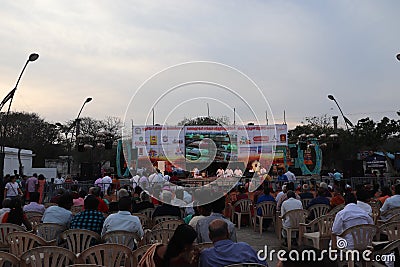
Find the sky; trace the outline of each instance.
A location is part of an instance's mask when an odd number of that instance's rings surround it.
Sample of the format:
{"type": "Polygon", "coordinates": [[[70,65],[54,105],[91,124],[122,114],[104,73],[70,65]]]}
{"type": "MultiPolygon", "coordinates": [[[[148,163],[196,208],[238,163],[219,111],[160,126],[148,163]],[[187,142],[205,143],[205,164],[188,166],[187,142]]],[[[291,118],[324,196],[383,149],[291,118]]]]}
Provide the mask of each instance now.
{"type": "MultiPolygon", "coordinates": [[[[400,52],[399,17],[400,2],[363,0],[345,1],[214,1],[210,0],[194,1],[44,1],[1,1],[0,18],[0,99],[12,89],[29,54],[34,52],[40,55],[37,61],[29,63],[16,92],[11,110],[37,113],[50,122],[65,122],[75,118],[87,96],[94,99],[84,107],[82,115],[102,119],[108,116],[120,117],[127,124],[150,124],[153,107],[156,123],[174,124],[187,117],[211,115],[217,117],[225,115],[233,122],[233,107],[240,124],[252,121],[264,123],[266,111],[270,122],[282,123],[284,110],[289,128],[301,123],[307,117],[341,115],[334,103],[327,98],[327,94],[333,94],[348,118],[354,123],[360,118],[369,117],[379,119],[385,116],[396,118],[398,109],[400,62],[394,57],[400,52]]],[[[344,126],[341,117],[339,123],[344,126]]]]}

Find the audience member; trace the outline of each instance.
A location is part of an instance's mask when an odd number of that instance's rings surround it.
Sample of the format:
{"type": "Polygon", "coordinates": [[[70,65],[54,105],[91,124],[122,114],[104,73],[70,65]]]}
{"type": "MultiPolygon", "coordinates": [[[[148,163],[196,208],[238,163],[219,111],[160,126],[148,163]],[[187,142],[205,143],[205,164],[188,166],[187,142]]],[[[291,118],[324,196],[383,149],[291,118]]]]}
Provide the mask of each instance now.
{"type": "Polygon", "coordinates": [[[103,236],[110,231],[123,230],[135,233],[137,233],[140,238],[142,238],[144,234],[139,218],[136,216],[131,215],[131,209],[132,203],[130,197],[124,197],[119,199],[118,203],[119,212],[110,215],[106,218],[104,222],[103,227],[101,234],[103,236]]]}
{"type": "Polygon", "coordinates": [[[158,216],[167,216],[165,215],[181,217],[181,212],[179,207],[173,206],[170,204],[172,199],[172,193],[169,191],[163,191],[162,195],[162,199],[163,203],[159,206],[156,207],[153,213],[152,217],[154,218],[158,216]]]}
{"type": "Polygon", "coordinates": [[[307,209],[313,206],[314,205],[321,204],[330,205],[330,200],[326,197],[325,196],[325,189],[321,188],[319,188],[317,192],[317,197],[313,198],[310,202],[307,207],[307,209]]]}
{"type": "Polygon", "coordinates": [[[341,188],[339,187],[335,187],[333,196],[330,201],[330,205],[332,209],[333,208],[340,205],[344,204],[345,202],[342,192],[341,188]]]}
{"type": "MultiPolygon", "coordinates": [[[[303,206],[301,201],[297,199],[296,200],[296,195],[293,190],[289,190],[286,195],[288,199],[282,203],[281,214],[282,218],[287,212],[294,210],[301,209],[303,209],[303,206]]],[[[282,225],[286,227],[291,227],[291,222],[289,218],[285,218],[283,219],[282,220],[282,225]]],[[[282,231],[282,235],[286,240],[286,233],[283,229],[282,231]]],[[[286,247],[287,242],[285,239],[283,243],[286,247]]],[[[295,238],[295,237],[296,236],[292,237],[295,238]]]]}
{"type": "Polygon", "coordinates": [[[24,206],[23,209],[24,212],[28,212],[32,211],[35,212],[39,212],[43,214],[45,212],[45,208],[44,205],[38,203],[40,197],[40,193],[38,192],[31,192],[30,195],[30,202],[29,204],[24,206]]]}
{"type": "Polygon", "coordinates": [[[247,243],[241,242],[236,243],[231,240],[229,234],[228,225],[226,221],[220,219],[216,219],[210,222],[208,229],[209,231],[209,239],[213,241],[214,247],[205,249],[201,252],[200,256],[199,267],[213,267],[226,266],[231,264],[247,262],[245,263],[253,263],[266,264],[266,262],[258,259],[256,251],[249,245],[247,243]]]}
{"type": "Polygon", "coordinates": [[[4,200],[3,198],[2,204],[2,208],[0,210],[0,222],[4,214],[10,211],[11,209],[11,198],[5,198],[4,200]]]}
{"type": "Polygon", "coordinates": [[[319,184],[319,188],[325,189],[324,190],[324,192],[323,196],[330,198],[332,196],[329,190],[328,184],[324,182],[322,182],[319,184]]]}
{"type": "Polygon", "coordinates": [[[194,267],[198,265],[192,261],[192,256],[190,253],[193,247],[193,243],[197,235],[195,230],[191,226],[184,224],[180,224],[177,228],[168,243],[168,245],[158,243],[151,246],[144,255],[137,266],[141,267],[162,266],[168,267],[166,266],[194,267]]]}
{"type": "Polygon", "coordinates": [[[287,193],[287,186],[285,183],[282,187],[282,191],[279,192],[276,196],[276,202],[278,203],[280,199],[283,195],[287,193]]]}
{"type": "MultiPolygon", "coordinates": [[[[271,191],[272,189],[266,186],[264,186],[264,194],[258,197],[257,201],[256,203],[258,204],[262,202],[269,201],[276,202],[274,197],[271,195],[271,191]]],[[[262,213],[261,208],[259,208],[257,209],[257,213],[260,217],[262,213]]]]}
{"type": "Polygon", "coordinates": [[[14,198],[12,199],[11,200],[10,207],[10,211],[5,213],[2,218],[1,224],[2,223],[9,223],[21,226],[24,225],[28,231],[32,230],[32,225],[31,225],[23,211],[22,206],[22,202],[20,198],[14,198]]]}
{"type": "Polygon", "coordinates": [[[388,186],[384,186],[383,188],[382,186],[381,194],[379,198],[378,199],[382,205],[384,204],[386,200],[392,196],[392,192],[390,188],[388,186]]]}
{"type": "Polygon", "coordinates": [[[310,189],[308,184],[303,184],[302,188],[302,192],[299,195],[301,199],[313,199],[314,197],[313,193],[310,192],[310,189]]]}
{"type": "Polygon", "coordinates": [[[101,234],[104,222],[104,217],[102,212],[98,211],[99,200],[93,195],[88,195],[84,200],[84,211],[81,212],[75,215],[71,222],[70,229],[84,229],[96,232],[96,233],[101,234]]]}
{"type": "MultiPolygon", "coordinates": [[[[287,193],[280,197],[278,202],[277,203],[277,211],[279,212],[281,209],[282,203],[288,199],[287,193]]],[[[295,183],[291,182],[286,185],[286,190],[289,191],[293,191],[293,193],[295,189],[294,184],[295,183]]],[[[295,193],[295,197],[297,200],[301,200],[300,196],[295,193]]]]}
{"type": "Polygon", "coordinates": [[[84,206],[84,200],[87,194],[86,191],[82,190],[80,190],[78,194],[78,198],[74,199],[73,200],[73,206],[84,206]]]}
{"type": "MultiPolygon", "coordinates": [[[[340,235],[347,229],[353,226],[364,224],[374,224],[372,219],[365,210],[361,209],[360,207],[356,205],[357,201],[355,196],[351,193],[346,193],[345,198],[345,203],[346,205],[343,210],[339,211],[335,217],[332,229],[332,233],[335,235],[340,235]]],[[[352,236],[350,234],[344,237],[347,242],[347,249],[353,249],[354,245],[352,236]]]]}
{"type": "Polygon", "coordinates": [[[365,211],[371,216],[372,216],[372,207],[366,202],[368,202],[370,198],[370,193],[369,195],[368,191],[363,188],[359,188],[356,193],[357,199],[357,206],[364,210],[365,211]]]}
{"type": "Polygon", "coordinates": [[[197,228],[197,224],[199,220],[208,216],[210,216],[211,212],[211,205],[209,204],[206,204],[202,205],[197,205],[195,208],[196,213],[193,215],[192,216],[189,222],[189,225],[193,227],[195,229],[197,228]]]}
{"type": "Polygon", "coordinates": [[[225,207],[225,201],[224,197],[221,197],[211,203],[211,207],[212,213],[208,216],[199,220],[197,224],[196,231],[198,235],[197,240],[198,243],[209,242],[211,242],[211,239],[209,237],[209,231],[208,227],[211,222],[216,219],[221,219],[225,221],[228,225],[229,233],[229,237],[233,242],[237,242],[235,225],[228,219],[223,216],[222,213],[225,207]]]}
{"type": "Polygon", "coordinates": [[[71,195],[67,193],[66,193],[59,197],[58,204],[58,206],[51,206],[46,209],[42,218],[43,223],[54,223],[62,225],[67,227],[68,229],[72,218],[72,213],[70,210],[73,204],[73,199],[71,195]]]}
{"type": "MultiPolygon", "coordinates": [[[[380,208],[381,213],[395,208],[399,208],[400,206],[400,184],[396,184],[395,187],[395,195],[394,195],[389,198],[387,198],[381,209],[380,208]]],[[[386,217],[383,217],[381,218],[385,220],[389,218],[386,217]]]]}
{"type": "Polygon", "coordinates": [[[154,204],[150,202],[150,197],[145,190],[140,193],[140,202],[135,204],[133,207],[133,212],[136,213],[148,208],[154,208],[154,204]]]}
{"type": "Polygon", "coordinates": [[[107,205],[104,201],[100,196],[101,192],[101,188],[97,186],[93,187],[92,186],[89,190],[89,194],[92,195],[93,195],[99,200],[98,211],[105,213],[107,213],[109,209],[107,205]]]}
{"type": "Polygon", "coordinates": [[[58,188],[56,193],[57,194],[53,196],[50,200],[51,203],[55,203],[58,204],[59,199],[63,194],[64,196],[65,190],[62,188],[58,188]]]}

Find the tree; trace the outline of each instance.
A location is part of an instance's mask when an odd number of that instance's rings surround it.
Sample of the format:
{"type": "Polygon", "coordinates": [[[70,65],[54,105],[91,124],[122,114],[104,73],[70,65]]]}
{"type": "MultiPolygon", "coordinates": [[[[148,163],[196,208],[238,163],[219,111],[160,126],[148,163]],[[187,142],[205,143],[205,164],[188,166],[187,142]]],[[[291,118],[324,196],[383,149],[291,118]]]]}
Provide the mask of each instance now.
{"type": "Polygon", "coordinates": [[[197,117],[193,119],[190,119],[185,117],[182,121],[178,122],[179,127],[180,126],[197,125],[221,125],[221,126],[225,125],[229,125],[230,123],[229,117],[225,116],[220,116],[222,117],[197,117]]]}

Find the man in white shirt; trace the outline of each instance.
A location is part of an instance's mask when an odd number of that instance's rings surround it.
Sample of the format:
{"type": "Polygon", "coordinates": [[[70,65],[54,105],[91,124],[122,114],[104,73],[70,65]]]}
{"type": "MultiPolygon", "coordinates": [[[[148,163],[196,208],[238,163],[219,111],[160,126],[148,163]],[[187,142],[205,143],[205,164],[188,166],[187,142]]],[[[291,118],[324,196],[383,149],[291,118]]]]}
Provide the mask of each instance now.
{"type": "Polygon", "coordinates": [[[52,206],[47,208],[44,213],[42,219],[43,223],[54,223],[62,225],[68,228],[72,219],[73,218],[72,213],[70,210],[73,204],[73,199],[71,195],[67,193],[61,195],[58,201],[58,206],[52,206]]]}
{"type": "Polygon", "coordinates": [[[63,177],[59,174],[57,178],[54,179],[54,184],[59,185],[64,183],[64,178],[61,178],[63,177]]]}
{"type": "Polygon", "coordinates": [[[111,231],[122,230],[137,233],[140,238],[142,238],[144,234],[139,218],[136,216],[131,215],[132,206],[131,208],[132,203],[130,197],[122,197],[118,203],[119,212],[110,215],[106,218],[104,222],[102,231],[101,236],[111,231]]]}
{"type": "Polygon", "coordinates": [[[367,202],[369,201],[370,197],[369,193],[364,189],[362,188],[356,191],[357,201],[356,205],[363,210],[372,217],[372,208],[367,202]]]}
{"type": "MultiPolygon", "coordinates": [[[[364,224],[373,224],[372,218],[368,214],[368,213],[356,205],[357,201],[355,196],[351,193],[345,195],[345,203],[346,205],[343,210],[339,211],[336,216],[332,228],[332,234],[337,235],[341,235],[344,231],[353,226],[364,224]]],[[[347,235],[343,238],[347,241],[347,249],[353,249],[354,245],[353,239],[351,235],[347,235]]]]}
{"type": "Polygon", "coordinates": [[[217,177],[220,178],[218,177],[223,177],[224,173],[224,170],[221,168],[219,168],[216,173],[217,177]]]}
{"type": "Polygon", "coordinates": [[[130,181],[132,184],[132,188],[135,189],[137,185],[138,186],[139,186],[139,182],[140,176],[137,174],[133,176],[130,180],[130,181]]]}
{"type": "Polygon", "coordinates": [[[239,167],[240,166],[237,166],[234,172],[234,176],[237,177],[242,177],[243,176],[243,172],[242,171],[239,167]]]}
{"type": "Polygon", "coordinates": [[[287,175],[288,181],[292,181],[292,182],[296,181],[296,176],[295,178],[294,172],[293,174],[290,170],[290,167],[286,173],[285,172],[286,177],[287,175]]]}
{"type": "Polygon", "coordinates": [[[282,191],[279,192],[276,197],[276,202],[279,202],[280,198],[285,194],[287,193],[287,185],[283,185],[282,187],[282,191]]]}
{"type": "MultiPolygon", "coordinates": [[[[303,209],[303,206],[301,201],[296,199],[296,195],[293,190],[292,192],[290,189],[287,193],[287,197],[288,199],[282,203],[281,210],[281,216],[285,215],[286,213],[290,211],[299,209],[303,209]]],[[[282,225],[285,227],[291,227],[290,218],[286,218],[282,219],[282,225]]],[[[286,239],[287,235],[286,231],[282,229],[282,235],[284,239],[284,246],[286,246],[286,239]]],[[[293,239],[297,236],[292,236],[293,239]]]]}
{"type": "Polygon", "coordinates": [[[108,189],[111,185],[112,183],[112,179],[107,172],[106,174],[105,172],[105,176],[102,179],[102,187],[103,193],[106,193],[108,189]]]}
{"type": "MultiPolygon", "coordinates": [[[[380,210],[381,212],[381,213],[395,208],[399,208],[400,206],[400,184],[397,184],[395,187],[395,195],[394,195],[387,199],[386,200],[380,210]]],[[[382,217],[383,220],[389,219],[390,218],[382,217]]]]}
{"type": "Polygon", "coordinates": [[[233,170],[232,169],[228,167],[225,171],[225,177],[232,177],[233,175],[233,170]]]}

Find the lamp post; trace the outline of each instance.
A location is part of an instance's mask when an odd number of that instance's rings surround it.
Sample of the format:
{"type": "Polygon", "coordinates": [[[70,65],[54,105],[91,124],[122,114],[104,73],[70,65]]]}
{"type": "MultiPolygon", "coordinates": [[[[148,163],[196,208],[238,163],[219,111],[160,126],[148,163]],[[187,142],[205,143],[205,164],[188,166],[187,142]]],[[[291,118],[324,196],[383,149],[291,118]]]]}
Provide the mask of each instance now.
{"type": "Polygon", "coordinates": [[[342,111],[342,110],[333,95],[328,95],[328,99],[329,99],[335,102],[345,122],[346,128],[348,131],[349,129],[348,125],[351,125],[349,126],[353,127],[353,125],[351,121],[346,117],[345,116],[342,111]]]}
{"type": "Polygon", "coordinates": [[[76,135],[77,137],[80,133],[80,118],[79,118],[82,111],[85,105],[91,101],[92,101],[92,98],[90,97],[88,97],[84,102],[80,110],[76,119],[75,118],[76,131],[76,135]]]}
{"type": "Polygon", "coordinates": [[[396,55],[397,60],[399,60],[400,62],[400,53],[396,55]]]}
{"type": "Polygon", "coordinates": [[[19,83],[26,68],[29,62],[31,62],[36,61],[39,57],[39,55],[35,53],[32,53],[28,58],[21,72],[15,85],[14,89],[12,89],[2,101],[0,104],[0,111],[6,103],[10,100],[7,112],[4,120],[4,124],[2,125],[2,129],[0,133],[1,134],[0,143],[0,181],[3,181],[4,173],[5,148],[5,136],[7,128],[8,121],[8,117],[13,99],[19,83]]]}

